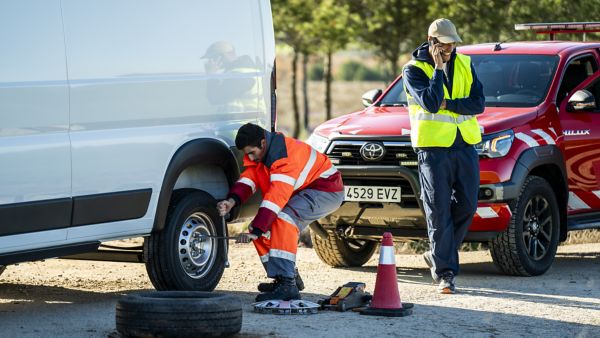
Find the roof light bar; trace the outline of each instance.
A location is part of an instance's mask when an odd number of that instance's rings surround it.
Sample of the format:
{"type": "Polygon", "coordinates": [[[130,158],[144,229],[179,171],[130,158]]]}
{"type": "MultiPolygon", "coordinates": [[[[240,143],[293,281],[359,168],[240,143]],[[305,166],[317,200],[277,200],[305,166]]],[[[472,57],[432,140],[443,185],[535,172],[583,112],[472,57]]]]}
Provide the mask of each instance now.
{"type": "Polygon", "coordinates": [[[560,33],[572,34],[575,33],[583,33],[583,39],[586,40],[586,33],[593,32],[600,32],[600,22],[569,22],[565,23],[537,23],[515,24],[515,30],[532,30],[539,34],[550,34],[550,40],[554,40],[555,34],[560,33]]]}
{"type": "Polygon", "coordinates": [[[578,30],[593,31],[600,30],[600,22],[571,22],[567,23],[533,23],[519,24],[515,24],[515,30],[530,30],[541,31],[564,30],[578,30]]]}

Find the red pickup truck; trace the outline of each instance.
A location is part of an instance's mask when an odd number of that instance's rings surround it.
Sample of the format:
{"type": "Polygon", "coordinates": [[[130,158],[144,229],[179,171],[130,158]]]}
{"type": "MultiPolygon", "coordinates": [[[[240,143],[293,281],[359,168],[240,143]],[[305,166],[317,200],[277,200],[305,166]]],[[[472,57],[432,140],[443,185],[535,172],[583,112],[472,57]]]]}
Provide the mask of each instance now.
{"type": "MultiPolygon", "coordinates": [[[[506,274],[527,276],[542,274],[551,266],[559,243],[567,238],[567,231],[600,227],[600,43],[545,41],[471,45],[458,48],[459,52],[470,56],[483,87],[486,100],[486,111],[477,117],[482,128],[483,142],[476,146],[480,157],[481,176],[478,208],[466,239],[470,242],[488,242],[494,262],[506,274]]],[[[400,75],[387,89],[370,91],[363,95],[364,110],[332,119],[317,127],[307,142],[327,155],[342,173],[346,191],[346,200],[339,210],[311,226],[314,230],[313,243],[319,258],[333,266],[361,266],[371,257],[383,232],[389,231],[398,239],[428,238],[420,196],[416,154],[410,144],[410,126],[403,80],[400,75]]]]}

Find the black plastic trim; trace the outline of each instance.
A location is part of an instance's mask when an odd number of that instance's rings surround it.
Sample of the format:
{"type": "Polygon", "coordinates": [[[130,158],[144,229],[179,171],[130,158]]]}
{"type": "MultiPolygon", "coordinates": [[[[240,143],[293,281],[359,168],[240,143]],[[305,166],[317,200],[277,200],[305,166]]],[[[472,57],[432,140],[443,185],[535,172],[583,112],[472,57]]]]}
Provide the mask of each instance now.
{"type": "Polygon", "coordinates": [[[87,242],[76,244],[66,245],[48,248],[39,249],[22,251],[5,254],[0,254],[0,265],[4,265],[37,260],[81,253],[88,252],[92,252],[97,250],[101,242],[87,242]]]}
{"type": "Polygon", "coordinates": [[[146,214],[152,193],[152,189],[144,189],[92,195],[73,197],[73,215],[72,226],[77,226],[140,218],[146,214]]]}
{"type": "MultiPolygon", "coordinates": [[[[163,229],[173,189],[176,182],[179,176],[187,167],[198,164],[210,164],[219,166],[223,169],[228,179],[229,187],[239,178],[240,170],[234,154],[227,146],[218,140],[204,138],[191,141],[183,145],[175,154],[170,162],[162,184],[156,211],[156,215],[154,220],[153,231],[159,231],[163,229]]],[[[231,218],[236,218],[239,208],[235,208],[232,212],[231,218]]]]}
{"type": "Polygon", "coordinates": [[[384,135],[364,135],[342,134],[337,134],[329,141],[332,142],[338,140],[366,141],[379,141],[384,142],[388,141],[407,142],[411,143],[410,136],[384,135]]]}
{"type": "Polygon", "coordinates": [[[554,145],[546,145],[528,149],[523,152],[517,161],[514,168],[509,181],[495,184],[484,184],[479,188],[491,188],[494,192],[494,196],[490,199],[480,199],[481,202],[501,202],[514,200],[519,196],[520,190],[528,175],[537,167],[550,164],[558,166],[561,172],[563,179],[563,183],[562,190],[566,195],[568,192],[565,163],[560,149],[554,145]],[[503,193],[498,195],[500,189],[503,193]]]}
{"type": "Polygon", "coordinates": [[[600,228],[600,212],[591,212],[593,213],[580,214],[568,216],[568,220],[567,225],[569,231],[574,230],[596,229],[600,228]]]}
{"type": "Polygon", "coordinates": [[[0,236],[64,228],[71,226],[72,198],[62,198],[58,199],[11,204],[0,206],[0,236]]]}
{"type": "Polygon", "coordinates": [[[0,236],[4,236],[59,229],[77,226],[140,218],[146,214],[151,196],[152,189],[144,189],[73,197],[4,205],[0,206],[0,236]]]}

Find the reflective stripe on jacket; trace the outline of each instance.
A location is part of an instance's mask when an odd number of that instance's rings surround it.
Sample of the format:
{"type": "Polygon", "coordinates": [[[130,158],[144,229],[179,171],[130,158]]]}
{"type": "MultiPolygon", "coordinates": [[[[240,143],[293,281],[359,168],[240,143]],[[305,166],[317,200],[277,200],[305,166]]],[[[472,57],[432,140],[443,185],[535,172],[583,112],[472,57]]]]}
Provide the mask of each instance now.
{"type": "Polygon", "coordinates": [[[263,194],[263,200],[256,216],[252,222],[252,226],[258,228],[264,232],[269,231],[273,222],[294,193],[306,188],[331,192],[343,191],[343,186],[341,175],[332,164],[327,156],[317,151],[307,144],[279,133],[273,133],[267,132],[267,149],[262,162],[258,163],[251,161],[246,154],[244,158],[244,164],[246,168],[232,188],[229,195],[235,195],[242,204],[259,188],[263,194]]]}
{"type": "MultiPolygon", "coordinates": [[[[481,142],[481,134],[479,125],[474,115],[461,115],[445,109],[441,109],[434,115],[418,105],[407,89],[406,91],[409,107],[409,113],[411,125],[411,140],[413,147],[450,147],[454,142],[458,128],[465,142],[469,144],[476,144],[481,142]]],[[[451,96],[444,84],[444,98],[448,100],[469,97],[473,78],[471,71],[471,64],[470,57],[457,53],[454,63],[454,69],[452,83],[452,94],[451,96]]],[[[417,60],[412,60],[404,66],[415,66],[422,70],[430,79],[433,78],[435,69],[432,65],[426,62],[417,60]]]]}

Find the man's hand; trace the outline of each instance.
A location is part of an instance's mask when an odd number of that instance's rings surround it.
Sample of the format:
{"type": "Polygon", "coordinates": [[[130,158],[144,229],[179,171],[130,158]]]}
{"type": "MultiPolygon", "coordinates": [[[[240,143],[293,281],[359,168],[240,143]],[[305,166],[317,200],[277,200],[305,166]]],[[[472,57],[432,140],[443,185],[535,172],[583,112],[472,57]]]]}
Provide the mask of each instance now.
{"type": "Polygon", "coordinates": [[[230,198],[229,199],[221,201],[217,203],[217,209],[219,213],[220,216],[225,216],[234,207],[236,203],[234,199],[230,198]]]}
{"type": "Polygon", "coordinates": [[[444,68],[444,61],[442,55],[443,50],[438,44],[434,44],[431,50],[432,52],[432,57],[435,64],[435,68],[441,70],[444,68]]]}
{"type": "Polygon", "coordinates": [[[236,239],[235,243],[249,243],[252,241],[256,240],[258,237],[255,235],[251,233],[242,233],[240,234],[239,234],[237,239],[236,239]]]}
{"type": "Polygon", "coordinates": [[[251,224],[248,227],[247,231],[249,231],[246,233],[241,233],[236,240],[236,243],[248,243],[257,239],[259,237],[251,232],[254,230],[251,224]]]}
{"type": "Polygon", "coordinates": [[[443,99],[441,104],[440,109],[445,109],[447,108],[446,104],[446,100],[444,99],[443,99]]]}

